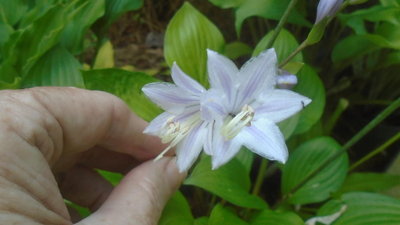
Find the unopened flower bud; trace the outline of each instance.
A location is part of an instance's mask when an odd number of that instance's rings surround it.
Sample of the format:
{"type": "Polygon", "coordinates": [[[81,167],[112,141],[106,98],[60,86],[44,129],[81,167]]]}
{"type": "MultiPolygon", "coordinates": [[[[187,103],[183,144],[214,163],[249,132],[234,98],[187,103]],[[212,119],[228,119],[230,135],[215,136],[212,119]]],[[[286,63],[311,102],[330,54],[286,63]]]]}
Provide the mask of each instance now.
{"type": "Polygon", "coordinates": [[[340,7],[343,2],[343,0],[320,0],[319,5],[318,3],[317,14],[315,24],[319,23],[322,20],[327,17],[333,16],[338,11],[340,7]]]}
{"type": "Polygon", "coordinates": [[[291,89],[297,84],[298,80],[297,81],[297,76],[289,73],[286,71],[282,70],[280,71],[281,73],[276,78],[276,84],[278,88],[283,89],[291,89]]]}

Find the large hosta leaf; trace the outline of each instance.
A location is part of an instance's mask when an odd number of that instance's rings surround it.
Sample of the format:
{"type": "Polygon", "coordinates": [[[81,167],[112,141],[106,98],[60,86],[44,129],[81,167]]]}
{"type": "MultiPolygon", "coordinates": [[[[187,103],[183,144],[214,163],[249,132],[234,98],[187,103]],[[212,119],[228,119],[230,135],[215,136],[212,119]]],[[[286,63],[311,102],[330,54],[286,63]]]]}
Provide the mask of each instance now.
{"type": "Polygon", "coordinates": [[[293,193],[292,190],[310,174],[318,168],[323,163],[333,155],[339,151],[340,151],[341,147],[335,140],[329,137],[320,137],[311,140],[299,146],[290,156],[283,170],[282,185],[282,191],[284,195],[287,195],[289,202],[293,204],[303,204],[319,202],[325,200],[329,197],[330,193],[338,190],[344,181],[348,167],[348,158],[346,153],[344,153],[338,158],[323,169],[315,176],[300,188],[293,193]]]}
{"type": "Polygon", "coordinates": [[[224,44],[224,40],[222,35],[216,26],[197,10],[193,6],[188,3],[184,3],[182,7],[178,10],[168,25],[165,38],[165,47],[164,52],[167,63],[171,66],[174,61],[181,67],[183,71],[197,80],[202,84],[206,86],[208,85],[206,73],[206,56],[207,58],[206,48],[221,52],[224,44]]]}
{"type": "Polygon", "coordinates": [[[29,70],[28,75],[23,78],[22,83],[23,87],[44,86],[67,86],[84,87],[83,80],[80,70],[82,65],[64,48],[60,46],[56,46],[40,58],[33,67],[29,70]]]}
{"type": "Polygon", "coordinates": [[[331,200],[318,210],[318,216],[328,215],[337,212],[339,208],[345,206],[346,208],[344,212],[337,220],[332,223],[332,225],[395,225],[400,224],[400,200],[388,197],[380,194],[359,192],[346,193],[338,200],[331,200]]]}
{"type": "Polygon", "coordinates": [[[249,193],[250,185],[250,180],[247,169],[245,168],[243,164],[236,159],[231,160],[230,162],[216,170],[211,170],[211,162],[210,157],[206,156],[201,159],[194,169],[190,176],[186,179],[184,183],[189,185],[193,185],[204,189],[220,197],[233,204],[244,207],[261,209],[267,207],[267,204],[261,199],[249,193]]]}
{"type": "Polygon", "coordinates": [[[143,4],[143,0],[105,0],[105,13],[103,17],[98,21],[96,22],[95,29],[96,30],[98,34],[102,34],[107,31],[110,25],[123,14],[126,12],[139,9],[143,4]]]}
{"type": "Polygon", "coordinates": [[[89,0],[83,1],[81,0],[77,6],[76,6],[79,10],[72,20],[68,23],[62,35],[61,39],[61,43],[70,51],[75,54],[81,53],[83,49],[83,39],[90,26],[100,17],[104,14],[105,8],[105,4],[104,0],[89,0]]]}
{"type": "MultiPolygon", "coordinates": [[[[235,26],[237,34],[239,34],[244,20],[252,16],[259,16],[268,19],[279,20],[282,16],[288,5],[291,0],[247,0],[236,9],[235,16],[236,14],[235,22],[235,26]]],[[[311,26],[311,23],[306,20],[303,15],[301,15],[297,9],[294,9],[288,18],[288,22],[300,25],[311,26]]]]}
{"type": "Polygon", "coordinates": [[[142,93],[141,88],[148,83],[157,81],[156,79],[140,72],[131,72],[119,69],[101,69],[97,70],[83,71],[85,86],[89,89],[106,91],[122,98],[133,110],[136,113],[145,120],[149,121],[162,112],[158,107],[154,104],[142,93]]]}
{"type": "Polygon", "coordinates": [[[20,76],[24,77],[37,60],[49,50],[57,44],[60,36],[66,25],[76,12],[74,6],[75,0],[65,5],[57,4],[53,6],[43,15],[36,19],[33,23],[22,30],[13,33],[10,37],[7,43],[5,43],[4,58],[7,60],[3,62],[3,65],[12,65],[20,76]]]}

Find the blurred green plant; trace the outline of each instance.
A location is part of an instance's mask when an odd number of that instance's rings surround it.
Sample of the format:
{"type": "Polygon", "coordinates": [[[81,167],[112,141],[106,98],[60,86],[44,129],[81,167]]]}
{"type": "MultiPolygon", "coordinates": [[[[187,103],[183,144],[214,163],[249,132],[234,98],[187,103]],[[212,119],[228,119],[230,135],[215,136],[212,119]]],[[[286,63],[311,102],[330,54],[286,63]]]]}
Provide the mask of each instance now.
{"type": "MultiPolygon", "coordinates": [[[[381,192],[400,185],[398,176],[384,173],[351,171],[378,154],[399,139],[399,124],[394,124],[397,133],[375,149],[365,149],[364,156],[359,161],[349,158],[348,151],[369,132],[400,107],[400,12],[400,0],[360,1],[350,0],[344,1],[339,11],[315,24],[309,21],[315,21],[317,1],[297,0],[209,0],[210,6],[232,14],[234,21],[227,21],[237,35],[229,36],[212,21],[213,16],[201,11],[188,2],[183,3],[169,22],[165,32],[164,47],[165,63],[170,66],[175,62],[188,74],[205,86],[208,86],[206,63],[206,49],[212,49],[240,62],[271,47],[275,47],[281,69],[297,75],[298,82],[295,91],[312,99],[312,103],[300,113],[279,124],[289,145],[290,155],[286,166],[257,159],[249,151],[242,151],[229,163],[212,172],[209,157],[203,156],[190,173],[184,184],[183,192],[177,192],[167,205],[160,220],[160,225],[215,225],[304,224],[307,219],[328,217],[340,212],[331,224],[400,224],[400,201],[381,192]],[[346,141],[334,131],[340,122],[344,111],[359,105],[387,106],[378,116],[368,118],[371,122],[346,141]],[[194,200],[201,198],[204,203],[203,210],[195,210],[194,200]]],[[[70,86],[110,92],[122,98],[139,116],[148,121],[162,112],[141,93],[142,85],[159,80],[145,73],[114,68],[113,47],[107,37],[110,26],[124,13],[141,8],[144,3],[140,0],[0,0],[0,89],[14,89],[38,86],[70,86]],[[84,62],[81,56],[90,48],[95,48],[95,56],[91,62],[84,62]]],[[[98,172],[112,183],[117,184],[123,176],[103,171],[98,172]]],[[[88,211],[70,202],[66,202],[84,215],[88,215],[88,211]]]]}

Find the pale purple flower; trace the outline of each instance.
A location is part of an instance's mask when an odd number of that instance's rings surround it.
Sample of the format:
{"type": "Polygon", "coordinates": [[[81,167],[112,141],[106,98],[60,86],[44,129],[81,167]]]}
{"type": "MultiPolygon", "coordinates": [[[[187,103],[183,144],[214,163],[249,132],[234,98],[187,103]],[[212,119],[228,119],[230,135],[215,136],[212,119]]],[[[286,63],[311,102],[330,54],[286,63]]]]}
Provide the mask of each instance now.
{"type": "Polygon", "coordinates": [[[167,150],[176,145],[177,163],[180,171],[184,171],[191,167],[203,148],[205,153],[212,156],[212,166],[214,170],[234,157],[243,145],[255,153],[272,160],[276,160],[283,163],[287,160],[288,152],[283,136],[276,124],[301,110],[305,106],[311,102],[311,100],[294,92],[287,90],[276,89],[277,69],[277,61],[276,54],[273,49],[269,49],[258,56],[250,60],[239,70],[231,60],[209,49],[207,65],[210,85],[210,90],[205,90],[202,86],[182,72],[175,63],[172,69],[172,77],[176,85],[167,83],[158,83],[146,85],[143,89],[144,93],[166,111],[151,122],[144,132],[159,136],[165,142],[171,142],[167,150]]]}
{"type": "Polygon", "coordinates": [[[341,5],[343,2],[343,0],[320,0],[317,9],[317,14],[315,24],[319,23],[320,21],[326,17],[335,15],[335,14],[339,9],[341,5]]]}

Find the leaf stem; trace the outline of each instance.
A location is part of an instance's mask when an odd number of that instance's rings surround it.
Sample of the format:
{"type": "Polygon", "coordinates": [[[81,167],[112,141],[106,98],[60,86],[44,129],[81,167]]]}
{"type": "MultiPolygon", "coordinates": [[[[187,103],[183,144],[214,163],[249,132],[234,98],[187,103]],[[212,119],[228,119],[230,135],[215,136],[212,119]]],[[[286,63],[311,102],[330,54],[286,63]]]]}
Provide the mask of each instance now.
{"type": "Polygon", "coordinates": [[[274,32],[272,36],[267,45],[266,49],[268,49],[272,47],[274,42],[278,36],[281,30],[285,24],[291,11],[295,8],[294,7],[298,1],[299,0],[291,0],[291,1],[285,11],[283,15],[279,21],[279,22],[274,30],[274,32]]]}
{"type": "Polygon", "coordinates": [[[365,126],[344,145],[342,149],[337,152],[322,163],[320,166],[310,173],[287,194],[286,197],[297,191],[313,178],[321,171],[327,167],[330,163],[334,161],[344,153],[370,131],[386,118],[395,110],[400,107],[400,97],[394,101],[380,113],[371,121],[365,126]]]}
{"type": "Polygon", "coordinates": [[[255,183],[253,187],[252,194],[254,195],[258,195],[260,191],[267,169],[268,162],[267,160],[263,158],[261,162],[260,168],[259,168],[255,183]]]}
{"type": "Polygon", "coordinates": [[[368,154],[363,157],[353,164],[349,169],[349,171],[351,171],[355,169],[357,167],[370,159],[383,151],[392,144],[400,139],[400,132],[393,136],[383,144],[379,146],[379,147],[372,151],[368,154]]]}

